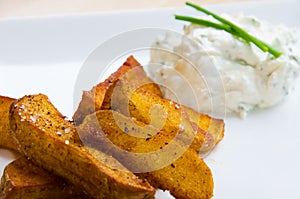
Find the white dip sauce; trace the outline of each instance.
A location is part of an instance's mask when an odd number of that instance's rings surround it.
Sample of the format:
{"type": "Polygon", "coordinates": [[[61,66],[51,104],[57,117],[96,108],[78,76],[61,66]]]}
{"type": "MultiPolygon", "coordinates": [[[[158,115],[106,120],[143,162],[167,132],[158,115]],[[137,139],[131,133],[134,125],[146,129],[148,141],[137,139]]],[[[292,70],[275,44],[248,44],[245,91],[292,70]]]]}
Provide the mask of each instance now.
{"type": "Polygon", "coordinates": [[[296,30],[290,29],[282,25],[278,26],[273,26],[265,22],[260,21],[253,17],[248,17],[241,15],[234,16],[222,15],[226,18],[233,22],[261,40],[269,44],[274,48],[283,54],[278,58],[274,58],[271,54],[263,52],[255,46],[244,42],[223,31],[196,25],[189,25],[184,27],[184,36],[178,37],[178,33],[169,32],[165,35],[158,38],[153,45],[154,49],[159,48],[165,49],[176,53],[186,58],[194,64],[194,67],[189,67],[188,62],[173,53],[169,53],[159,50],[153,50],[151,53],[151,62],[160,64],[149,65],[149,70],[154,80],[159,82],[166,88],[165,93],[166,97],[173,99],[175,98],[174,93],[180,98],[180,103],[190,106],[203,112],[211,113],[213,109],[224,109],[216,112],[223,112],[229,115],[234,114],[244,118],[249,111],[259,108],[266,108],[277,104],[283,100],[288,94],[292,88],[292,84],[299,73],[300,69],[299,53],[296,50],[296,40],[295,36],[296,30]],[[193,94],[190,89],[185,89],[191,84],[193,94]],[[186,83],[182,77],[188,80],[186,83]]]}

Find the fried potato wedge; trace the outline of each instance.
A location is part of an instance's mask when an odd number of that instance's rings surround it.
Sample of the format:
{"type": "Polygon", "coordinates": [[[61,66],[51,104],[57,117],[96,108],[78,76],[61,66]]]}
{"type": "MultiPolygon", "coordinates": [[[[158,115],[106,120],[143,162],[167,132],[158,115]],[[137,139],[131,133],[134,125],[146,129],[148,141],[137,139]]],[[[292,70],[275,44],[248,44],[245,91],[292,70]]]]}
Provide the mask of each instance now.
{"type": "Polygon", "coordinates": [[[16,142],[11,134],[10,124],[9,117],[9,112],[11,104],[15,101],[15,99],[3,96],[0,96],[0,139],[0,147],[10,149],[16,151],[16,142]]]}
{"type": "Polygon", "coordinates": [[[189,107],[184,106],[185,111],[189,117],[190,122],[194,125],[197,125],[199,129],[201,129],[205,136],[205,140],[203,146],[200,150],[200,154],[204,155],[209,153],[223,138],[224,137],[225,125],[224,120],[220,119],[214,118],[206,114],[200,113],[189,107]]]}
{"type": "Polygon", "coordinates": [[[85,194],[77,189],[72,185],[64,181],[62,178],[58,177],[39,167],[34,165],[31,161],[24,157],[21,157],[6,166],[3,173],[1,180],[0,189],[0,199],[41,199],[39,198],[47,199],[65,199],[69,198],[80,199],[84,198],[86,199],[90,198],[85,194]]]}
{"type": "Polygon", "coordinates": [[[115,86],[114,95],[115,100],[111,100],[113,109],[128,116],[135,117],[139,120],[147,124],[152,124],[157,127],[161,127],[162,130],[172,133],[176,133],[182,129],[186,131],[191,135],[194,133],[194,140],[191,146],[195,151],[200,153],[200,155],[204,155],[211,151],[214,147],[224,136],[224,120],[213,118],[205,114],[200,113],[189,107],[185,106],[173,101],[154,94],[146,90],[133,90],[128,80],[123,76],[115,86]],[[162,125],[162,120],[163,122],[165,116],[165,122],[163,127],[162,125]]]}
{"type": "Polygon", "coordinates": [[[174,135],[183,129],[194,137],[194,141],[191,145],[191,147],[202,155],[205,155],[212,150],[217,143],[224,137],[224,121],[222,120],[216,119],[204,114],[196,112],[195,110],[177,103],[168,99],[163,99],[159,86],[153,83],[147,84],[147,82],[151,82],[141,67],[135,67],[139,63],[131,56],[119,69],[104,82],[97,85],[90,91],[84,93],[79,107],[74,116],[77,125],[81,123],[82,119],[87,113],[91,113],[101,109],[104,110],[108,110],[112,109],[130,117],[134,117],[147,124],[150,124],[165,131],[169,132],[174,135]],[[141,87],[141,85],[150,85],[146,87],[141,87]],[[79,118],[78,113],[85,113],[80,116],[79,118]],[[107,82],[114,82],[109,85],[107,82]],[[88,106],[92,106],[92,108],[88,108],[88,106]]]}
{"type": "Polygon", "coordinates": [[[121,78],[118,83],[115,87],[114,94],[112,101],[113,110],[121,113],[127,116],[134,117],[143,122],[147,124],[150,124],[157,128],[167,132],[174,136],[181,131],[185,131],[187,135],[194,139],[191,144],[191,148],[200,153],[201,148],[206,147],[203,143],[205,142],[206,136],[206,132],[205,132],[195,124],[191,123],[188,115],[185,110],[183,106],[173,101],[161,97],[145,90],[134,90],[129,86],[127,81],[123,81],[121,78]]]}
{"type": "Polygon", "coordinates": [[[104,81],[95,86],[89,91],[83,91],[82,99],[78,107],[78,108],[74,114],[73,119],[76,124],[80,124],[86,115],[87,115],[101,109],[101,107],[109,108],[111,105],[110,101],[114,86],[119,79],[126,74],[131,74],[131,76],[135,78],[131,78],[131,84],[140,89],[148,90],[162,97],[162,94],[159,86],[152,81],[146,74],[139,62],[131,55],[126,61],[117,71],[113,73],[104,81]],[[132,71],[131,73],[127,72],[132,71]]]}
{"type": "MultiPolygon", "coordinates": [[[[23,199],[46,198],[90,198],[83,193],[79,193],[75,188],[64,180],[35,165],[25,157],[21,157],[6,166],[2,176],[0,187],[0,198],[5,199],[18,198],[23,199]]],[[[0,111],[0,147],[9,149],[14,151],[18,150],[17,146],[17,142],[14,138],[11,132],[9,122],[9,113],[11,104],[17,99],[1,96],[0,97],[0,102],[1,106],[0,111]]]]}
{"type": "Polygon", "coordinates": [[[100,110],[95,113],[90,115],[85,118],[83,123],[78,127],[78,131],[84,142],[102,150],[106,148],[106,153],[110,153],[124,165],[149,181],[152,186],[165,190],[169,190],[171,194],[177,198],[194,199],[207,199],[212,197],[214,184],[211,171],[205,163],[198,155],[195,151],[188,147],[183,145],[179,142],[169,133],[164,131],[160,131],[153,135],[153,127],[149,126],[116,112],[109,110],[100,110]],[[144,135],[144,137],[135,137],[139,135],[144,135]]]}
{"type": "Polygon", "coordinates": [[[66,120],[64,116],[52,105],[47,96],[40,94],[38,95],[31,95],[25,96],[15,102],[11,109],[10,116],[10,123],[13,134],[16,138],[20,146],[19,151],[24,155],[29,158],[37,165],[64,178],[74,185],[82,189],[90,196],[94,198],[153,198],[156,190],[146,182],[140,179],[122,165],[115,159],[99,151],[85,147],[79,138],[74,124],[66,120]]]}

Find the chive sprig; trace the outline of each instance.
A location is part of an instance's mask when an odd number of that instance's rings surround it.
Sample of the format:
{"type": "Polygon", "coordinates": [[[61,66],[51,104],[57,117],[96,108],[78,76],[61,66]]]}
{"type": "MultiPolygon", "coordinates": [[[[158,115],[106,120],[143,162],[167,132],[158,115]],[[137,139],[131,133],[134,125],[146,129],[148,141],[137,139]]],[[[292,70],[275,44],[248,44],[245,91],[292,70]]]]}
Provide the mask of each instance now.
{"type": "Polygon", "coordinates": [[[186,5],[196,9],[197,10],[207,15],[209,15],[216,19],[219,23],[212,22],[204,19],[187,16],[179,15],[175,15],[175,19],[185,21],[204,26],[209,27],[211,27],[219,30],[223,30],[237,37],[242,39],[248,43],[252,43],[255,45],[264,52],[267,52],[271,54],[276,58],[281,57],[282,53],[278,51],[268,44],[253,36],[246,32],[246,31],[235,24],[224,18],[202,7],[186,1],[186,5]]]}

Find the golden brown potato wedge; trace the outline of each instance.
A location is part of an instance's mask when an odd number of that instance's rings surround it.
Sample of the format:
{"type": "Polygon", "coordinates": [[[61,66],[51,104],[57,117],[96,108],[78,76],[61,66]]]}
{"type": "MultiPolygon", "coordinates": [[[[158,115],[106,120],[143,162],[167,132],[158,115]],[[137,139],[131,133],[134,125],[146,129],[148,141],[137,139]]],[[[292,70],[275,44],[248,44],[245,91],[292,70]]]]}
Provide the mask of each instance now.
{"type": "Polygon", "coordinates": [[[133,118],[127,117],[117,112],[109,110],[100,110],[95,113],[90,115],[85,118],[83,123],[78,128],[78,132],[83,139],[85,143],[101,149],[106,149],[106,153],[110,153],[127,167],[146,179],[155,187],[165,190],[169,190],[171,194],[177,198],[194,199],[207,199],[212,197],[214,184],[211,171],[202,159],[198,157],[198,154],[193,150],[184,146],[179,142],[172,140],[174,137],[169,133],[161,130],[151,137],[154,128],[137,121],[133,118]],[[144,137],[137,138],[138,135],[144,135],[144,137]]]}
{"type": "Polygon", "coordinates": [[[184,106],[184,109],[188,116],[190,121],[201,129],[202,129],[204,134],[205,134],[205,140],[200,150],[200,154],[204,155],[208,153],[223,139],[224,135],[225,125],[224,120],[211,117],[210,116],[206,114],[200,113],[189,107],[184,106]]]}
{"type": "MultiPolygon", "coordinates": [[[[24,157],[21,157],[16,160],[5,167],[4,174],[3,172],[0,188],[0,198],[5,199],[14,199],[21,198],[19,199],[50,198],[89,198],[86,194],[80,193],[71,185],[64,180],[35,165],[24,157]]],[[[1,106],[0,111],[0,147],[7,148],[16,152],[18,149],[16,141],[11,133],[9,122],[9,114],[10,106],[16,99],[0,96],[0,102],[1,106]]]]}
{"type": "Polygon", "coordinates": [[[78,108],[74,114],[73,118],[76,124],[78,125],[81,123],[85,116],[96,111],[101,109],[101,107],[109,108],[111,105],[110,101],[112,93],[114,86],[119,79],[130,71],[133,71],[130,73],[133,77],[131,83],[133,85],[138,86],[142,89],[150,90],[152,92],[158,95],[162,96],[161,90],[158,85],[153,82],[146,74],[141,65],[137,62],[133,56],[130,56],[126,61],[117,71],[112,74],[104,81],[95,86],[89,91],[83,92],[82,99],[80,103],[78,108]]]}
{"type": "Polygon", "coordinates": [[[17,147],[16,146],[16,142],[13,138],[11,134],[9,116],[9,112],[11,104],[15,101],[15,99],[3,96],[0,96],[0,148],[5,148],[10,149],[15,151],[17,147]]]}
{"type": "Polygon", "coordinates": [[[0,189],[0,198],[3,199],[54,199],[66,199],[70,198],[79,199],[87,199],[91,197],[89,197],[78,189],[77,189],[72,185],[66,182],[61,178],[56,176],[41,168],[34,165],[31,161],[24,157],[21,157],[11,163],[5,167],[1,180],[0,189]]]}
{"type": "Polygon", "coordinates": [[[37,165],[66,179],[75,186],[82,188],[89,196],[96,198],[154,198],[155,189],[146,182],[140,179],[123,166],[115,159],[101,152],[85,147],[79,138],[74,124],[66,120],[64,116],[52,105],[47,96],[40,94],[38,95],[28,95],[16,101],[12,107],[10,115],[11,122],[10,123],[13,134],[16,138],[20,147],[19,151],[24,155],[29,158],[37,165]]]}
{"type": "Polygon", "coordinates": [[[113,110],[121,113],[127,116],[134,117],[143,122],[147,124],[150,124],[157,128],[167,132],[174,136],[182,130],[194,140],[191,144],[191,148],[198,152],[202,148],[206,138],[205,133],[202,129],[190,122],[189,117],[185,110],[183,106],[173,101],[161,97],[145,90],[132,90],[128,84],[126,80],[120,79],[114,90],[114,95],[112,101],[113,110]]]}
{"type": "Polygon", "coordinates": [[[202,155],[206,154],[223,138],[224,132],[224,121],[222,120],[216,119],[204,114],[199,113],[192,109],[167,99],[163,99],[161,92],[154,83],[147,87],[143,87],[140,89],[139,85],[144,85],[144,83],[150,81],[141,67],[133,67],[140,64],[132,57],[129,57],[126,63],[114,74],[104,82],[97,85],[89,92],[85,92],[79,107],[74,116],[77,125],[81,123],[82,119],[87,113],[91,113],[101,109],[106,110],[112,109],[128,116],[134,117],[143,122],[154,126],[165,131],[169,132],[174,135],[183,129],[190,135],[194,136],[194,141],[191,145],[191,147],[202,155]],[[113,78],[113,84],[108,85],[107,81],[113,78]],[[124,70],[124,67],[128,69],[129,66],[131,70],[124,70]],[[80,116],[79,118],[78,113],[85,113],[80,116]],[[108,86],[104,89],[104,85],[108,86]],[[94,106],[91,108],[87,108],[90,106],[94,106]],[[95,101],[96,106],[93,105],[95,101]]]}
{"type": "Polygon", "coordinates": [[[205,114],[200,113],[189,107],[181,105],[178,103],[168,99],[163,98],[146,90],[137,90],[131,91],[126,80],[120,79],[115,89],[114,96],[116,100],[111,101],[116,102],[112,104],[113,109],[128,116],[134,117],[147,124],[151,124],[162,130],[175,134],[182,130],[187,131],[188,134],[193,136],[194,140],[190,147],[201,155],[205,155],[213,149],[216,145],[224,136],[224,120],[213,118],[205,114]]]}
{"type": "Polygon", "coordinates": [[[162,130],[172,133],[177,133],[182,128],[182,124],[185,123],[184,130],[191,134],[195,132],[194,141],[190,147],[202,155],[204,155],[210,151],[224,136],[224,120],[213,118],[205,114],[200,113],[189,107],[181,105],[173,101],[154,94],[148,90],[133,90],[127,77],[123,76],[115,86],[114,91],[114,96],[115,100],[111,99],[113,109],[129,116],[135,117],[139,120],[147,124],[154,124],[154,126],[160,126],[162,130]],[[155,107],[161,107],[160,112],[154,111],[155,107]],[[163,114],[165,117],[165,123],[163,127],[161,124],[164,118],[162,118],[163,114]]]}

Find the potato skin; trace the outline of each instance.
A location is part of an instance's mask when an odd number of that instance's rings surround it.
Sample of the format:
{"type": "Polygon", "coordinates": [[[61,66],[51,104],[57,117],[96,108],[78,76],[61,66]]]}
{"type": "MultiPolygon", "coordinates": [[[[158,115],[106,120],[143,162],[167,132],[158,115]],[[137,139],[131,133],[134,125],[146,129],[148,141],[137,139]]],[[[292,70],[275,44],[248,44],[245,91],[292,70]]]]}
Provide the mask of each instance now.
{"type": "Polygon", "coordinates": [[[64,178],[74,185],[82,189],[90,196],[97,199],[108,198],[154,198],[155,189],[146,182],[141,180],[124,167],[115,159],[101,152],[83,146],[79,138],[74,124],[66,120],[50,102],[47,96],[41,94],[25,96],[14,103],[12,107],[10,115],[11,123],[11,127],[14,135],[18,141],[20,147],[19,151],[25,156],[31,159],[37,165],[64,178]]]}
{"type": "Polygon", "coordinates": [[[66,199],[70,198],[79,199],[87,199],[91,198],[84,193],[70,184],[64,181],[62,178],[58,177],[39,167],[34,165],[31,161],[24,157],[21,157],[7,165],[4,170],[1,180],[0,189],[0,199],[41,199],[39,198],[47,199],[66,199]]]}

